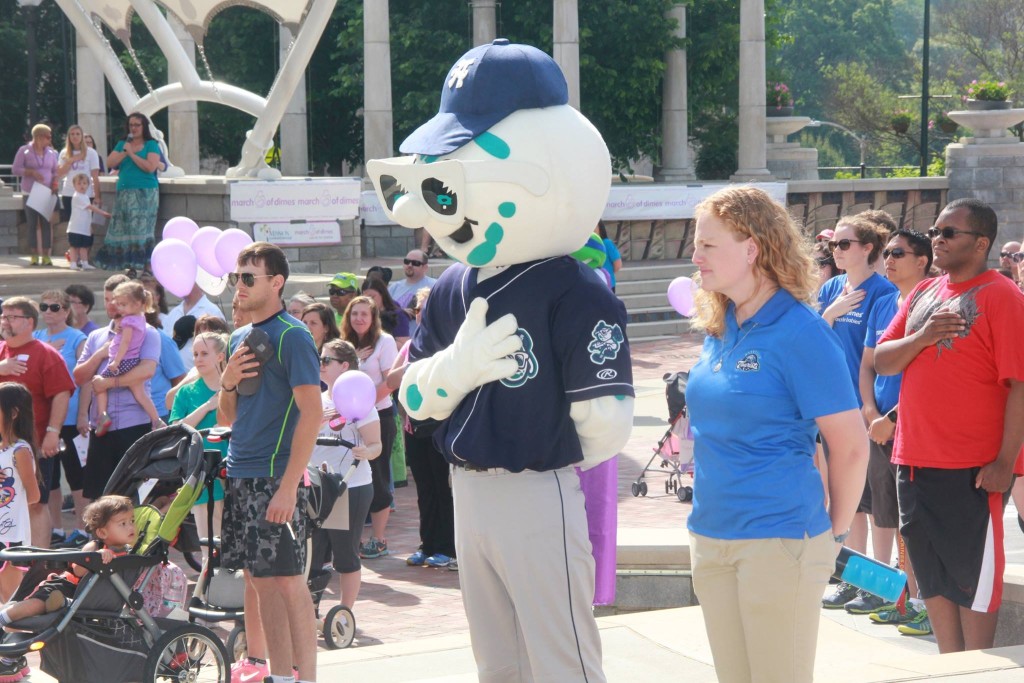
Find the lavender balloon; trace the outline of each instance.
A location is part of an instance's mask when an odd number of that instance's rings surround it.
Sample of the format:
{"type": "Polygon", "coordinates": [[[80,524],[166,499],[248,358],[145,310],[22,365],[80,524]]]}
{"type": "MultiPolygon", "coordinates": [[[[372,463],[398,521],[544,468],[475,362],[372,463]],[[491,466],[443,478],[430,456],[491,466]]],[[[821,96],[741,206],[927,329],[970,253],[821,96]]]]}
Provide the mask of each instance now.
{"type": "Polygon", "coordinates": [[[197,269],[196,256],[189,244],[177,239],[164,239],[154,247],[151,260],[154,275],[161,284],[169,291],[180,298],[189,294],[196,281],[197,269]]]}
{"type": "Polygon", "coordinates": [[[337,412],[349,422],[360,420],[368,415],[376,403],[376,388],[372,380],[366,373],[356,370],[351,370],[344,373],[335,380],[331,394],[337,412]]]}
{"type": "Polygon", "coordinates": [[[192,219],[184,216],[178,216],[168,220],[163,229],[163,239],[178,239],[189,245],[194,234],[198,231],[199,227],[192,219]]]}
{"type": "Polygon", "coordinates": [[[219,277],[226,272],[220,266],[215,257],[214,251],[216,242],[222,233],[221,229],[211,226],[204,226],[197,231],[191,241],[191,246],[196,256],[197,262],[201,268],[214,277],[219,277]]]}
{"type": "Polygon", "coordinates": [[[236,228],[230,228],[221,233],[217,239],[214,249],[215,258],[220,267],[222,273],[234,272],[238,255],[246,246],[253,243],[253,239],[245,232],[236,228]]]}
{"type": "Polygon", "coordinates": [[[670,284],[667,291],[668,301],[677,312],[686,317],[692,316],[694,309],[694,283],[690,278],[682,276],[673,280],[670,284]]]}

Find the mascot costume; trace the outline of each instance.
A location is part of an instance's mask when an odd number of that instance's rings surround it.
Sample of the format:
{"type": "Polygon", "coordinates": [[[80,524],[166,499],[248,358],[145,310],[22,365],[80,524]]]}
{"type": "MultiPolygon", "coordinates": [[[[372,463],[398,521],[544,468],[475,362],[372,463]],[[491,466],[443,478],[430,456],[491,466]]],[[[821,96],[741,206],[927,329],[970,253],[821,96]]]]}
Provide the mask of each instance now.
{"type": "Polygon", "coordinates": [[[455,263],[434,284],[413,342],[399,397],[413,419],[442,421],[433,438],[452,466],[456,543],[462,591],[480,681],[603,681],[600,640],[592,611],[595,577],[583,497],[574,464],[587,469],[610,459],[626,444],[632,424],[633,388],[624,307],[592,269],[567,256],[585,244],[606,203],[611,175],[609,153],[598,131],[568,103],[566,80],[556,63],[539,49],[501,39],[467,52],[450,70],[442,87],[440,112],[403,142],[400,149],[411,156],[369,161],[368,172],[388,217],[408,228],[424,227],[455,263]]]}

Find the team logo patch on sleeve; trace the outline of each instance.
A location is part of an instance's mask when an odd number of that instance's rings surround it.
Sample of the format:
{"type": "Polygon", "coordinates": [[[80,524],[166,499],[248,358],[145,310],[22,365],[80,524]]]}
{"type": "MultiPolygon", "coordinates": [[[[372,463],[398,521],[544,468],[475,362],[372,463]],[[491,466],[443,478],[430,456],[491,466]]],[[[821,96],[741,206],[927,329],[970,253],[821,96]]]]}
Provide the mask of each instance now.
{"type": "Polygon", "coordinates": [[[607,360],[614,360],[617,356],[625,338],[620,326],[616,323],[611,325],[602,320],[595,325],[592,332],[592,339],[587,348],[590,353],[591,362],[601,365],[607,360]]]}
{"type": "Polygon", "coordinates": [[[744,355],[736,364],[736,369],[743,372],[756,372],[760,370],[758,354],[755,350],[744,355]]]}
{"type": "Polygon", "coordinates": [[[523,346],[521,350],[509,356],[517,362],[517,371],[511,377],[501,380],[502,385],[512,388],[521,387],[529,380],[537,376],[539,368],[537,359],[533,351],[533,341],[528,331],[519,327],[515,333],[521,338],[523,346]]]}

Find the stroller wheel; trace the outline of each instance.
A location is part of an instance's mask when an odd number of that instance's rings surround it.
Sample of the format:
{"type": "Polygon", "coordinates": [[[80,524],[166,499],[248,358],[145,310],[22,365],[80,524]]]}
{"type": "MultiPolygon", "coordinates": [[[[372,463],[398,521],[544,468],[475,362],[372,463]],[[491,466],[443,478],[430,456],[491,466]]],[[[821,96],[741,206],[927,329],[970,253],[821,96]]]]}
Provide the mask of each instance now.
{"type": "Polygon", "coordinates": [[[328,649],[343,649],[349,647],[354,640],[355,630],[355,619],[351,610],[341,604],[332,608],[326,615],[323,631],[324,639],[328,649]]]}
{"type": "Polygon", "coordinates": [[[648,492],[648,488],[647,483],[642,481],[639,485],[639,490],[640,496],[646,496],[648,492]]]}
{"type": "Polygon", "coordinates": [[[640,494],[640,486],[638,482],[633,482],[631,486],[631,492],[634,497],[638,497],[640,494]]]}
{"type": "Polygon", "coordinates": [[[192,624],[184,624],[174,627],[163,633],[152,647],[146,661],[143,680],[147,683],[155,683],[159,681],[208,681],[212,683],[228,683],[230,675],[227,652],[217,635],[208,628],[192,624]]]}
{"type": "Polygon", "coordinates": [[[683,486],[678,488],[676,492],[677,496],[681,502],[691,502],[693,495],[693,491],[692,487],[688,486],[683,486]]]}
{"type": "Polygon", "coordinates": [[[238,624],[231,630],[225,643],[229,657],[232,662],[237,662],[247,657],[247,639],[244,624],[238,624]]]}

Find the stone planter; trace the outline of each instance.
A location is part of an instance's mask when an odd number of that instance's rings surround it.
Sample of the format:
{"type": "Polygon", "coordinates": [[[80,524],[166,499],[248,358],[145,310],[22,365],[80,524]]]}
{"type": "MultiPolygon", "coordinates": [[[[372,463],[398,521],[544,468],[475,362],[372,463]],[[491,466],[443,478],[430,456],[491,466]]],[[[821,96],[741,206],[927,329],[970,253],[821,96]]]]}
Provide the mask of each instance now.
{"type": "Polygon", "coordinates": [[[774,117],[793,117],[794,106],[784,106],[782,107],[770,105],[766,105],[766,116],[771,118],[774,117]]]}
{"type": "Polygon", "coordinates": [[[1024,121],[1024,108],[1010,109],[984,110],[978,111],[958,111],[948,112],[949,118],[962,126],[971,130],[973,137],[963,139],[966,144],[996,144],[1019,143],[1018,137],[1010,134],[1009,129],[1024,121]]]}
{"type": "Polygon", "coordinates": [[[967,99],[967,111],[974,111],[1007,110],[1012,108],[1012,102],[1008,100],[1000,101],[985,100],[967,99]]]}

